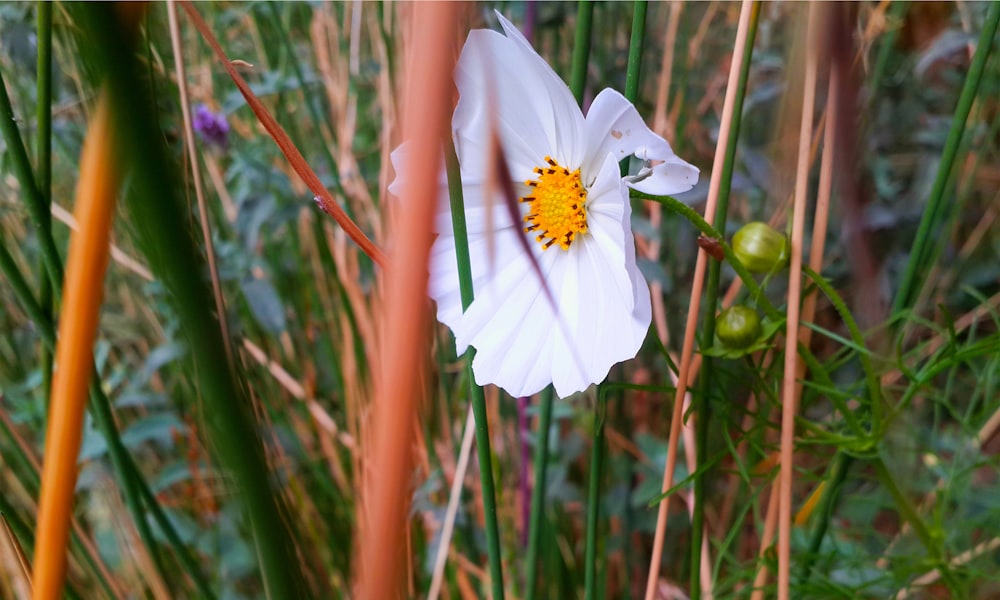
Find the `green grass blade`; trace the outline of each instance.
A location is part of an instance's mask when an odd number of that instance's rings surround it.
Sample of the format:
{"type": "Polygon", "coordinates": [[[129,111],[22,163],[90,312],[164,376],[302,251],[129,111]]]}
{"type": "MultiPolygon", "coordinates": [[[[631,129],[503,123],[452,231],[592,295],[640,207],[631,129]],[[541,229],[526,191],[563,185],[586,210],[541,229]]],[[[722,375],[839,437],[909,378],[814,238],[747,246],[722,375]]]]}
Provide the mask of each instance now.
{"type": "Polygon", "coordinates": [[[896,314],[912,308],[931,267],[929,259],[932,253],[933,246],[941,242],[939,228],[946,219],[948,204],[945,200],[945,191],[966,127],[968,116],[980,85],[987,60],[990,54],[1000,18],[1000,3],[992,2],[989,8],[972,62],[961,92],[931,191],[910,253],[908,262],[893,303],[892,312],[896,314]]]}
{"type": "MultiPolygon", "coordinates": [[[[481,486],[484,508],[487,548],[493,597],[502,600],[504,596],[503,574],[497,515],[496,494],[491,465],[492,461],[487,414],[483,389],[476,384],[472,368],[475,351],[471,346],[466,353],[466,375],[468,379],[475,424],[475,437],[480,466],[481,486]]],[[[463,193],[462,192],[460,168],[453,144],[449,141],[445,145],[445,158],[458,272],[463,310],[467,310],[474,298],[463,193]]]]}

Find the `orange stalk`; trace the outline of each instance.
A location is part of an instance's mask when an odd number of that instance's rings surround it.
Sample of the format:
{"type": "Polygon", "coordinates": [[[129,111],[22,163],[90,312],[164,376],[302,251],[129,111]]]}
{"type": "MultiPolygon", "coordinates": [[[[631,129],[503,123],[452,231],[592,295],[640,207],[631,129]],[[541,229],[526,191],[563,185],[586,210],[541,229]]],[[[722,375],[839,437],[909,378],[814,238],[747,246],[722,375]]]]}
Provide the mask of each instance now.
{"type": "MultiPolygon", "coordinates": [[[[699,249],[697,257],[683,343],[668,443],[668,451],[661,489],[663,493],[672,488],[682,419],[682,407],[690,379],[693,349],[702,292],[707,266],[707,255],[703,249],[699,249]]],[[[739,66],[742,62],[746,38],[748,34],[752,4],[751,0],[743,0],[741,11],[719,132],[719,144],[716,150],[705,211],[705,219],[710,225],[714,218],[721,181],[722,170],[735,103],[739,66]]],[[[666,496],[659,505],[645,596],[646,600],[652,600],[656,593],[670,501],[670,496],[666,496]]]]}
{"type": "Polygon", "coordinates": [[[355,579],[355,597],[379,600],[399,597],[402,589],[403,555],[407,525],[406,510],[411,496],[414,432],[424,391],[423,372],[430,347],[429,306],[427,299],[427,267],[433,236],[433,217],[440,191],[441,139],[447,131],[451,104],[451,78],[455,57],[452,47],[459,5],[434,1],[412,5],[414,41],[405,89],[420,91],[408,96],[404,112],[404,137],[412,146],[406,166],[408,184],[392,225],[393,251],[384,273],[381,353],[373,412],[374,442],[362,504],[360,554],[355,579]]]}
{"type": "Polygon", "coordinates": [[[778,600],[788,600],[790,592],[792,501],[795,415],[797,411],[797,396],[798,352],[801,298],[802,259],[809,172],[809,157],[813,125],[817,73],[818,51],[814,36],[817,30],[818,8],[810,4],[808,17],[809,45],[805,69],[803,105],[800,130],[790,249],[791,259],[789,270],[785,355],[782,388],[782,417],[780,447],[780,467],[778,485],[778,600]]]}
{"type": "Polygon", "coordinates": [[[96,336],[103,290],[103,281],[109,258],[110,233],[120,177],[115,159],[107,97],[102,93],[81,153],[80,176],[77,187],[75,216],[80,229],[71,236],[59,323],[54,375],[46,436],[34,563],[34,585],[32,598],[36,600],[60,599],[67,568],[66,554],[86,402],[93,365],[93,343],[96,336]]]}

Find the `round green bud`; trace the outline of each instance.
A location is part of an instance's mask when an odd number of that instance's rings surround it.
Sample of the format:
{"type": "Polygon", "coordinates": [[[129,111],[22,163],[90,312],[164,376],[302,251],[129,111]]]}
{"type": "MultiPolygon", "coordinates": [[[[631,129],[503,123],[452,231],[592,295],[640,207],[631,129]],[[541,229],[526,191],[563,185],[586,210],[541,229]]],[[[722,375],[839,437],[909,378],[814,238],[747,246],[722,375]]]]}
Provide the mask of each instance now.
{"type": "Polygon", "coordinates": [[[742,264],[750,271],[756,273],[767,273],[780,270],[787,266],[789,256],[788,241],[785,235],[777,231],[765,223],[761,222],[752,222],[743,226],[733,237],[733,251],[742,264]]]}
{"type": "Polygon", "coordinates": [[[746,306],[740,305],[735,305],[723,311],[718,317],[716,323],[716,335],[723,346],[728,349],[739,350],[751,346],[760,336],[762,332],[761,320],[756,311],[746,306]]]}

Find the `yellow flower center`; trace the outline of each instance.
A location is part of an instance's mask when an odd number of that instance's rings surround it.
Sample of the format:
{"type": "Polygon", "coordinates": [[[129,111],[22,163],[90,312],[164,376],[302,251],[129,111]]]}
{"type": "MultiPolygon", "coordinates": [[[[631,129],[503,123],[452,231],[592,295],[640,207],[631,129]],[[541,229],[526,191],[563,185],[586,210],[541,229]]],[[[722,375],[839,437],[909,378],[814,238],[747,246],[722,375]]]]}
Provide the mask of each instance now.
{"type": "Polygon", "coordinates": [[[585,205],[587,193],[582,184],[579,169],[571,172],[546,155],[547,166],[533,169],[537,176],[534,180],[529,180],[524,183],[533,188],[530,194],[519,199],[529,204],[529,214],[523,218],[529,224],[524,228],[524,232],[539,232],[535,239],[546,249],[556,243],[564,250],[568,250],[578,233],[587,233],[587,221],[585,205]]]}

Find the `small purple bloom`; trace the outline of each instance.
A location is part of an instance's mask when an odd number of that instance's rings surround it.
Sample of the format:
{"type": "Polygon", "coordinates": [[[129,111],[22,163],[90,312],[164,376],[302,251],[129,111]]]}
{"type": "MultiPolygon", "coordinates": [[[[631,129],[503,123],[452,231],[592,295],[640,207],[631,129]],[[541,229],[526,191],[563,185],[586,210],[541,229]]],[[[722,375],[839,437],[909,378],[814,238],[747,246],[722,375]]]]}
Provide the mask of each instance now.
{"type": "Polygon", "coordinates": [[[198,132],[202,139],[210,145],[214,145],[223,148],[227,148],[228,138],[229,126],[224,115],[212,112],[205,104],[199,104],[196,109],[193,121],[193,129],[198,132]]]}

